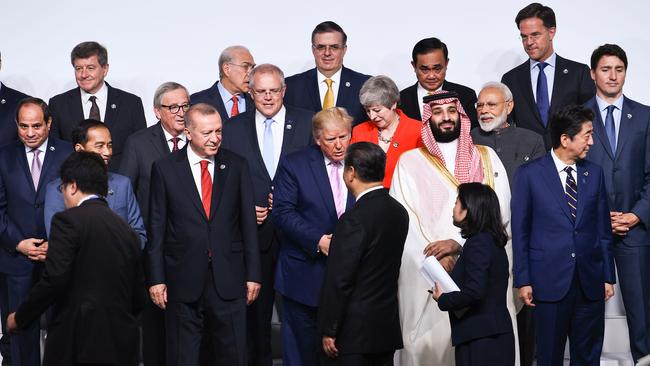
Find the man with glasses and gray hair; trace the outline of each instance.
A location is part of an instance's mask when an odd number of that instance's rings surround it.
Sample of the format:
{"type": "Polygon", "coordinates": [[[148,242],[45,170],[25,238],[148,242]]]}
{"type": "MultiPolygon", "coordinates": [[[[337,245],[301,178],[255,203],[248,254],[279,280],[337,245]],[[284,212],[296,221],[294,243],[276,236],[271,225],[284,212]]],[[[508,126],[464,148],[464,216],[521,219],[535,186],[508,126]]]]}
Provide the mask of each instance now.
{"type": "Polygon", "coordinates": [[[205,103],[212,105],[219,113],[222,121],[226,121],[229,119],[252,109],[253,103],[248,93],[250,89],[249,84],[249,75],[251,71],[255,66],[255,62],[250,52],[246,47],[239,45],[226,47],[219,56],[218,64],[219,68],[219,80],[209,88],[191,95],[192,104],[205,103]]]}

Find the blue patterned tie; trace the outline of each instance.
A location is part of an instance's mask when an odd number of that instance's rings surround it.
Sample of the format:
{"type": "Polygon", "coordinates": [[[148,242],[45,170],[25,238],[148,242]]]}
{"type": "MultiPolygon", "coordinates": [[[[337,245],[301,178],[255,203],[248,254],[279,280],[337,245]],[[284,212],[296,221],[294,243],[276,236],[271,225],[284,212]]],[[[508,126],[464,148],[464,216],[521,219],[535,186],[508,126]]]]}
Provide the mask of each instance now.
{"type": "Polygon", "coordinates": [[[263,150],[263,159],[268,172],[270,177],[273,179],[276,169],[274,161],[274,147],[273,132],[271,126],[275,121],[272,119],[267,119],[264,121],[265,127],[264,131],[263,150]]]}
{"type": "Polygon", "coordinates": [[[543,125],[546,127],[548,123],[549,106],[548,89],[547,81],[544,69],[548,64],[544,62],[541,62],[536,65],[540,68],[539,69],[536,92],[536,102],[537,106],[543,125]]]}
{"type": "Polygon", "coordinates": [[[615,125],[613,116],[613,112],[617,107],[613,105],[609,105],[607,108],[607,112],[605,122],[605,127],[612,153],[615,155],[616,151],[616,138],[615,125]]]}
{"type": "Polygon", "coordinates": [[[565,194],[571,215],[575,222],[576,217],[577,205],[577,199],[578,195],[577,190],[577,185],[572,175],[573,167],[568,166],[563,169],[567,173],[567,177],[565,181],[565,194]]]}

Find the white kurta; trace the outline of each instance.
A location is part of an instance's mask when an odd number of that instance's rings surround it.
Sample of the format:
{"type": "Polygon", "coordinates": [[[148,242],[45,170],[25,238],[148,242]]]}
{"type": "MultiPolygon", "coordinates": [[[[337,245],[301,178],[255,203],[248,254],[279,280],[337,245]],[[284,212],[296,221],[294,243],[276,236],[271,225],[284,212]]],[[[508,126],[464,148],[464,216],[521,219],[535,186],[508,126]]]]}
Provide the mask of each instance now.
{"type": "MultiPolygon", "coordinates": [[[[453,225],[452,214],[457,194],[457,187],[438,170],[425,154],[429,154],[423,149],[415,149],[402,154],[396,167],[389,193],[404,206],[409,215],[409,230],[404,249],[398,285],[398,293],[404,348],[395,353],[395,362],[396,366],[455,365],[454,354],[451,344],[451,328],[447,312],[441,311],[427,290],[431,288],[420,272],[420,268],[424,257],[423,250],[427,244],[438,240],[453,239],[459,241],[461,230],[453,225]]],[[[510,190],[506,171],[495,152],[488,147],[494,178],[494,189],[500,201],[500,207],[504,222],[510,233],[510,190]]],[[[507,297],[508,309],[511,315],[516,342],[517,336],[515,303],[512,291],[512,276],[510,276],[507,297]]],[[[511,241],[507,242],[506,248],[511,270],[512,262],[512,250],[511,241]]],[[[516,355],[516,364],[519,364],[518,348],[515,343],[516,355]]],[[[453,166],[453,162],[447,162],[447,166],[453,166]]]]}

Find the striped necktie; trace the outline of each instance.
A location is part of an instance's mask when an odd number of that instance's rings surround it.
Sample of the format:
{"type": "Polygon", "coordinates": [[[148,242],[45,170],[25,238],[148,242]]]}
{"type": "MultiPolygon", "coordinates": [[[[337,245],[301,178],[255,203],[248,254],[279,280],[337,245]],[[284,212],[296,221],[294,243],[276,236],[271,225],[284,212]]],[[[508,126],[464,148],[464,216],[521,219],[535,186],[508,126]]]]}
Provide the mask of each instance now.
{"type": "Polygon", "coordinates": [[[575,221],[576,217],[577,205],[577,199],[578,195],[577,190],[578,188],[575,180],[574,179],[572,174],[573,168],[568,166],[563,169],[567,173],[567,177],[565,183],[565,194],[568,206],[569,206],[569,210],[574,221],[575,221]]]}

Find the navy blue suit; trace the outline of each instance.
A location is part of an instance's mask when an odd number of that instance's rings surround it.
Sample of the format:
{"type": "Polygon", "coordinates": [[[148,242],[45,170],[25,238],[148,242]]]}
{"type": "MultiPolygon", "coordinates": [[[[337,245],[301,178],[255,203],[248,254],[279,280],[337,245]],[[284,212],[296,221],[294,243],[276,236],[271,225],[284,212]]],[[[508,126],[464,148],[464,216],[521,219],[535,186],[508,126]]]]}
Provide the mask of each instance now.
{"type": "Polygon", "coordinates": [[[29,96],[17,90],[9,88],[5,84],[1,84],[0,89],[0,147],[1,147],[17,140],[16,109],[19,101],[29,96]]]}
{"type": "MultiPolygon", "coordinates": [[[[217,86],[220,81],[216,81],[210,88],[191,94],[190,98],[191,104],[206,103],[216,108],[223,122],[229,120],[230,118],[222,99],[217,86]]],[[[253,111],[255,108],[252,99],[248,93],[243,93],[243,97],[245,98],[245,104],[246,108],[245,113],[253,111]]]]}
{"type": "MultiPolygon", "coordinates": [[[[136,198],[134,194],[130,180],[126,177],[115,173],[108,173],[108,193],[106,200],[110,209],[120,217],[138,234],[140,242],[141,249],[143,249],[147,239],[144,224],[136,198]]],[[[65,210],[63,195],[58,189],[61,182],[60,178],[49,183],[46,188],[46,193],[44,207],[44,220],[47,234],[49,238],[52,217],[57,213],[65,210]]]]}
{"type": "Polygon", "coordinates": [[[612,238],[606,189],[602,169],[594,163],[585,160],[577,161],[577,175],[574,171],[578,189],[576,221],[571,216],[564,190],[564,182],[560,180],[552,155],[548,154],[520,167],[516,173],[511,203],[512,221],[514,288],[531,285],[536,306],[535,315],[538,356],[538,365],[556,365],[562,363],[567,333],[570,338],[572,363],[583,364],[598,364],[602,346],[604,326],[604,283],[615,283],[614,267],[611,245],[612,238]]]}
{"type": "MultiPolygon", "coordinates": [[[[288,77],[285,81],[287,87],[284,99],[285,105],[291,105],[317,112],[322,110],[322,99],[319,92],[317,74],[317,69],[313,68],[305,72],[288,77]]],[[[368,120],[367,115],[359,100],[359,92],[364,82],[370,78],[370,76],[356,72],[343,66],[341,72],[340,83],[336,100],[336,106],[345,108],[350,116],[354,117],[353,126],[368,120]]]]}
{"type": "MultiPolygon", "coordinates": [[[[326,256],[318,251],[318,242],[324,234],[333,234],[338,218],[323,154],[318,146],[312,146],[285,156],[279,163],[274,182],[274,197],[272,217],[275,224],[280,230],[280,250],[275,281],[275,289],[283,295],[284,314],[283,325],[283,361],[285,365],[318,365],[319,360],[320,338],[317,329],[317,307],[319,303],[319,296],[325,273],[326,256]]],[[[354,197],[348,193],[347,208],[354,204],[354,197]]]]}
{"type": "MultiPolygon", "coordinates": [[[[24,144],[18,141],[0,149],[0,274],[7,283],[7,290],[0,294],[3,322],[7,317],[4,311],[13,312],[26,297],[33,283],[38,266],[15,249],[19,242],[28,238],[46,239],[43,210],[46,184],[58,176],[59,167],[72,151],[72,145],[49,136],[47,150],[44,158],[38,186],[35,190],[29,167],[24,144]]],[[[11,361],[23,365],[40,365],[38,324],[35,324],[26,331],[11,337],[11,361]]]]}
{"type": "Polygon", "coordinates": [[[589,151],[587,159],[603,167],[608,195],[609,206],[612,211],[633,212],[641,221],[629,231],[626,236],[614,236],[614,250],[620,287],[627,316],[631,348],[634,359],[637,360],[650,352],[650,238],[647,233],[650,223],[650,108],[624,97],[616,151],[612,152],[598,105],[594,97],[584,105],[595,112],[594,127],[594,144],[589,151]]]}

